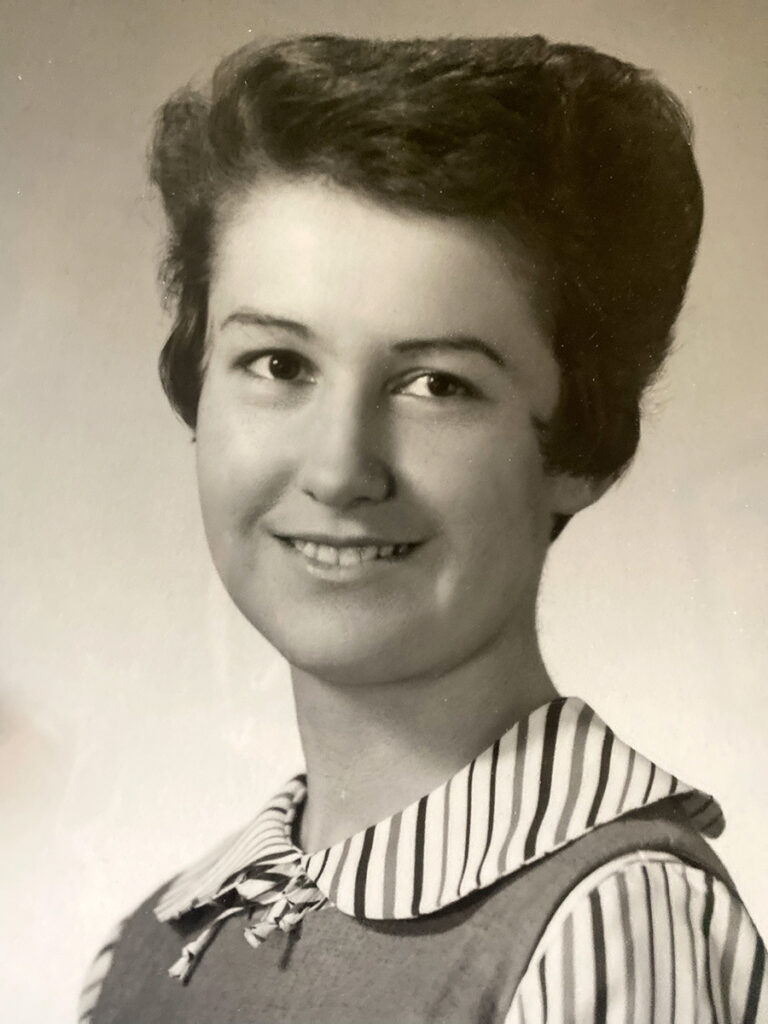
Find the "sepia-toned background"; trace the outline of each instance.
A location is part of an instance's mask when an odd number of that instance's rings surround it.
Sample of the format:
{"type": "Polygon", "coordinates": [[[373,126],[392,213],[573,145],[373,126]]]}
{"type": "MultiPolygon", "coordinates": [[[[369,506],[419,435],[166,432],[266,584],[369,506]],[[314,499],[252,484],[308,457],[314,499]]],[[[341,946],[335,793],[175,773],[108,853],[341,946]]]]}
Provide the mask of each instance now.
{"type": "Polygon", "coordinates": [[[285,670],[231,606],[210,567],[198,515],[190,439],[164,403],[154,367],[166,325],[154,276],[163,234],[159,210],[145,183],[145,154],[154,111],[170,91],[191,79],[203,80],[217,58],[248,39],[319,30],[386,35],[533,33],[596,46],[656,70],[692,110],[708,207],[702,246],[669,370],[650,398],[645,436],[634,469],[597,507],[576,519],[553,549],[542,598],[541,621],[546,658],[561,692],[583,695],[627,739],[674,772],[719,796],[730,825],[718,846],[762,932],[768,933],[768,586],[768,361],[765,296],[768,197],[766,44],[768,7],[736,0],[274,0],[2,0],[0,32],[1,207],[0,533],[3,549],[0,582],[0,979],[4,1020],[32,1024],[72,1019],[80,976],[111,924],[171,873],[252,815],[264,797],[301,763],[285,670]]]}

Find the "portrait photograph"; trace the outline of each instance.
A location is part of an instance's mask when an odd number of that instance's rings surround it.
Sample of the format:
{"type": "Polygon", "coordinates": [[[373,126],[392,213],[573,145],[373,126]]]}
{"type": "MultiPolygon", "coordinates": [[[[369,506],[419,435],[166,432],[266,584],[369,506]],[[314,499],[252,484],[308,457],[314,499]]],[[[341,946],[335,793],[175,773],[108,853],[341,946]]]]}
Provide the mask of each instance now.
{"type": "Polygon", "coordinates": [[[0,823],[0,1017],[23,1024],[768,1024],[768,317],[764,298],[768,248],[768,10],[756,0],[478,0],[357,0],[7,0],[0,6],[4,343],[0,379],[0,823]]]}

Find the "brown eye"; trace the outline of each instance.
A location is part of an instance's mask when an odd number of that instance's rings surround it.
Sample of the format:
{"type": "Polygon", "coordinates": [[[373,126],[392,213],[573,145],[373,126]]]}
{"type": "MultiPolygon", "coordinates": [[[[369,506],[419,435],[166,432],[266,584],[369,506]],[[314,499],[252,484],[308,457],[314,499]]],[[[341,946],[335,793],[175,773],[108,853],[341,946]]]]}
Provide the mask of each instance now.
{"type": "Polygon", "coordinates": [[[299,359],[294,353],[276,353],[269,357],[269,371],[271,375],[277,379],[288,380],[294,379],[300,374],[302,367],[299,359]]]}
{"type": "Polygon", "coordinates": [[[263,353],[248,360],[246,368],[251,375],[263,379],[289,382],[296,381],[309,381],[313,379],[306,360],[297,353],[287,350],[278,350],[263,353]]]}
{"type": "Polygon", "coordinates": [[[440,399],[458,397],[469,397],[475,393],[471,387],[459,378],[451,374],[436,372],[424,373],[411,379],[401,390],[402,394],[425,398],[433,398],[440,399]]]}
{"type": "Polygon", "coordinates": [[[430,374],[427,380],[427,386],[430,393],[435,397],[451,397],[464,391],[463,387],[456,379],[444,374],[430,374]]]}

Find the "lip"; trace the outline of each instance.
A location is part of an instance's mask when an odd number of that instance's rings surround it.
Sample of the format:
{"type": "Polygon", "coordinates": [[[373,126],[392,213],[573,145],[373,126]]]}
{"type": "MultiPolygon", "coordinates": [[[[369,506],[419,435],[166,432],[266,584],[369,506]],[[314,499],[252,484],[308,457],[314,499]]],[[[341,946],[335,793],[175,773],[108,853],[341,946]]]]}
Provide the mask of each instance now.
{"type": "Polygon", "coordinates": [[[365,535],[345,536],[312,533],[282,534],[273,533],[274,537],[303,570],[323,580],[340,583],[366,579],[408,561],[425,542],[390,541],[365,535]],[[327,554],[318,556],[319,551],[324,548],[327,554]],[[329,548],[338,554],[330,556],[329,548]],[[373,552],[377,548],[382,550],[378,555],[373,552]]]}
{"type": "Polygon", "coordinates": [[[273,532],[273,536],[278,540],[287,543],[295,541],[339,548],[372,546],[381,547],[409,545],[414,547],[425,543],[420,539],[415,540],[400,537],[396,538],[385,538],[381,536],[367,535],[342,536],[317,533],[293,533],[273,532]]]}

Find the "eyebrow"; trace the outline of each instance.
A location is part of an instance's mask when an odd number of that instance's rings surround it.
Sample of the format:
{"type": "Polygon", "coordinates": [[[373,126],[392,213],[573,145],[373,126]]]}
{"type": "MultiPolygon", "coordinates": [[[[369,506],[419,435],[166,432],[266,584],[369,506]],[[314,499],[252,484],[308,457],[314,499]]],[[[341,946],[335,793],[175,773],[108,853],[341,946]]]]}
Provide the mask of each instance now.
{"type": "MultiPolygon", "coordinates": [[[[395,351],[406,352],[466,351],[479,353],[501,368],[506,368],[508,364],[493,346],[479,338],[467,335],[451,335],[438,337],[407,339],[394,343],[392,347],[395,351]]],[[[314,333],[306,324],[286,318],[271,315],[246,306],[235,311],[227,316],[221,323],[221,330],[231,323],[249,326],[258,326],[287,331],[305,340],[315,337],[314,333]]]]}
{"type": "Polygon", "coordinates": [[[243,308],[237,310],[225,317],[220,326],[220,330],[233,323],[249,326],[258,326],[274,328],[287,331],[305,339],[313,337],[313,333],[305,324],[285,318],[270,315],[251,308],[243,308]]]}
{"type": "Polygon", "coordinates": [[[393,347],[396,351],[415,352],[422,351],[426,352],[443,350],[464,351],[476,352],[482,355],[501,368],[505,368],[508,364],[492,345],[476,337],[461,335],[419,339],[409,339],[396,343],[393,347]]]}

